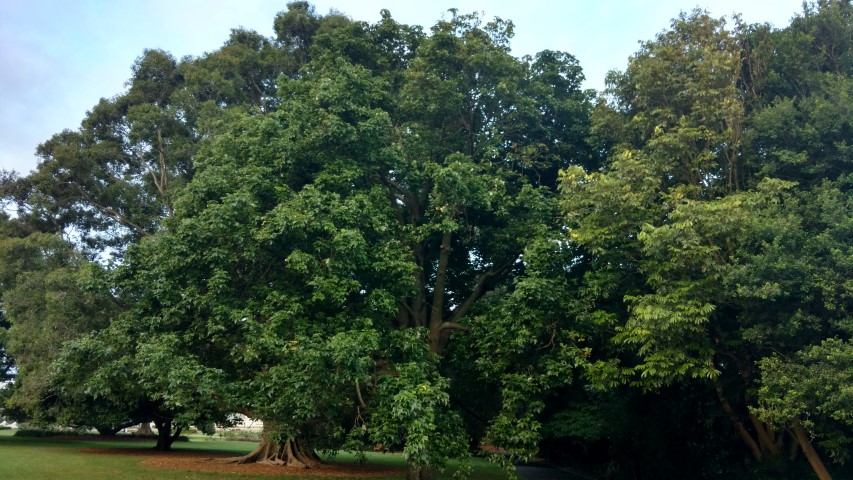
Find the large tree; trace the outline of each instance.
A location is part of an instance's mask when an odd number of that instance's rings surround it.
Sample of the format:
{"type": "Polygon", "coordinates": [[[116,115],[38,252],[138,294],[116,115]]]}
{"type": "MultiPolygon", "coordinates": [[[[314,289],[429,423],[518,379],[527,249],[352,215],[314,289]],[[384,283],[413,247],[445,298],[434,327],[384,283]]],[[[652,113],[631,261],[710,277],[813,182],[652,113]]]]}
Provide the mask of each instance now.
{"type": "Polygon", "coordinates": [[[0,239],[0,257],[4,258],[0,272],[0,298],[9,326],[4,335],[5,353],[12,358],[17,366],[7,406],[27,420],[42,424],[58,422],[67,425],[94,427],[107,434],[134,422],[124,413],[119,411],[89,410],[93,399],[81,391],[74,392],[60,391],[54,381],[54,363],[60,355],[64,343],[105,327],[120,309],[104,280],[104,272],[99,266],[88,261],[68,243],[55,234],[35,233],[25,236],[14,236],[0,239]]]}
{"type": "Polygon", "coordinates": [[[158,231],[161,220],[171,214],[176,195],[193,174],[193,159],[200,140],[215,135],[229,124],[234,116],[247,112],[265,113],[275,110],[278,101],[276,94],[279,77],[295,76],[308,59],[308,48],[318,26],[323,23],[345,24],[350,21],[338,15],[318,16],[306,2],[291,2],[275,19],[277,39],[270,39],[253,31],[235,28],[220,49],[196,58],[189,57],[179,60],[163,50],[147,49],[133,63],[126,90],[111,97],[102,98],[85,116],[79,128],[63,130],[38,146],[39,164],[34,172],[22,178],[4,176],[0,182],[0,197],[16,206],[17,213],[40,231],[64,233],[70,228],[93,255],[108,253],[119,257],[126,246],[158,231]]]}
{"type": "MultiPolygon", "coordinates": [[[[315,448],[370,442],[403,449],[410,461],[409,478],[427,478],[450,457],[465,456],[468,444],[459,412],[467,400],[452,397],[448,377],[452,371],[489,372],[504,408],[490,435],[497,442],[508,441],[510,428],[525,428],[525,441],[506,445],[525,455],[536,440],[536,408],[526,409],[522,375],[536,375],[537,393],[566,370],[553,364],[548,374],[515,370],[509,357],[496,369],[488,359],[493,341],[515,334],[530,352],[562,351],[551,320],[544,324],[526,312],[531,331],[514,331],[508,324],[513,313],[536,302],[518,291],[532,292],[539,277],[559,268],[545,261],[560,228],[554,196],[557,169],[592,158],[584,143],[589,96],[580,90],[581,72],[572,56],[547,50],[533,58],[516,59],[508,53],[513,24],[501,20],[485,23],[475,16],[456,15],[437,24],[430,35],[397,23],[385,12],[375,25],[340,20],[320,22],[310,39],[310,60],[295,78],[281,81],[273,113],[241,115],[229,128],[204,142],[194,161],[195,175],[178,197],[164,230],[130,249],[122,288],[135,302],[130,314],[110,329],[131,328],[132,334],[103,336],[129,339],[123,359],[157,352],[159,360],[137,374],[165,387],[153,389],[167,405],[186,405],[198,400],[192,390],[179,387],[188,370],[196,373],[196,386],[220,384],[205,408],[246,413],[263,419],[267,428],[259,449],[241,460],[311,466],[315,448]],[[458,333],[469,338],[451,355],[447,348],[458,333]],[[492,323],[486,309],[501,309],[504,320],[492,323]],[[528,271],[533,272],[527,284],[513,283],[528,271]],[[483,309],[481,321],[471,321],[476,310],[483,309]],[[482,302],[491,293],[491,307],[482,302]]],[[[574,356],[563,353],[553,356],[554,363],[574,363],[574,356]]]]}
{"type": "MultiPolygon", "coordinates": [[[[220,49],[198,58],[188,57],[178,61],[162,50],[146,50],[133,65],[126,91],[110,98],[104,98],[87,113],[79,129],[60,132],[37,148],[41,160],[35,172],[24,178],[4,172],[0,181],[0,193],[5,207],[14,208],[22,233],[45,232],[69,237],[91,257],[122,259],[125,249],[162,230],[161,222],[172,214],[174,201],[182,187],[192,178],[194,157],[200,140],[213,137],[242,115],[269,113],[275,109],[279,75],[294,75],[308,59],[307,47],[323,19],[306,2],[293,2],[275,18],[277,38],[271,40],[251,31],[236,28],[220,49]]],[[[115,382],[115,390],[110,394],[105,381],[97,387],[98,371],[84,359],[109,337],[105,332],[102,340],[85,339],[61,359],[69,369],[55,379],[58,387],[84,403],[57,402],[51,418],[79,424],[86,411],[114,411],[116,417],[126,418],[131,411],[134,419],[147,421],[151,415],[162,417],[164,426],[186,417],[200,421],[201,417],[174,406],[166,407],[155,387],[136,376],[115,382]]],[[[136,293],[114,287],[114,315],[134,304],[136,293]]],[[[4,308],[3,326],[9,321],[24,324],[44,310],[20,309],[14,314],[21,319],[10,318],[4,308]]],[[[40,372],[58,355],[59,341],[50,355],[27,356],[27,362],[37,363],[40,372]]],[[[118,364],[123,354],[137,355],[136,347],[109,350],[103,361],[118,364]]],[[[59,330],[75,330],[73,316],[53,316],[59,330]]],[[[12,374],[14,359],[4,351],[4,374],[12,374]]],[[[329,15],[331,22],[343,26],[350,21],[339,15],[329,15]]],[[[76,272],[68,272],[63,281],[74,283],[76,272]]],[[[97,322],[109,322],[113,318],[100,317],[97,322]]],[[[118,321],[116,331],[128,326],[118,321]]],[[[164,436],[159,444],[169,446],[164,436]]],[[[21,371],[31,369],[22,363],[21,371]]]]}
{"type": "MultiPolygon", "coordinates": [[[[842,20],[845,7],[830,1],[811,6],[789,29],[769,34],[762,27],[728,26],[700,11],[682,15],[654,40],[643,44],[624,73],[611,75],[610,101],[595,113],[594,136],[612,155],[600,171],[567,170],[564,175],[565,206],[571,227],[568,241],[583,248],[591,266],[585,282],[586,308],[578,313],[591,319],[602,319],[616,331],[588,374],[602,384],[623,382],[653,392],[675,383],[707,385],[748,451],[758,461],[780,458],[784,443],[803,450],[816,473],[824,479],[830,475],[797,423],[779,424],[784,415],[757,414],[760,365],[782,371],[775,363],[758,361],[772,353],[794,355],[828,337],[848,338],[849,298],[845,291],[849,242],[841,240],[850,216],[847,208],[846,141],[839,136],[849,125],[849,116],[834,110],[843,103],[846,73],[821,74],[817,82],[811,64],[790,64],[788,43],[802,36],[803,25],[842,20]],[[792,98],[771,97],[783,80],[818,89],[792,92],[792,98]],[[797,78],[797,71],[813,72],[797,78]]],[[[834,36],[812,37],[816,45],[834,36]]]]}
{"type": "Polygon", "coordinates": [[[183,81],[176,60],[167,53],[159,50],[147,50],[134,64],[128,91],[111,99],[103,99],[89,112],[78,130],[64,130],[39,146],[40,163],[33,173],[14,182],[4,182],[3,195],[17,202],[18,214],[40,230],[62,234],[71,227],[85,244],[96,251],[109,247],[121,249],[129,242],[155,232],[161,218],[169,213],[174,192],[191,174],[190,162],[194,141],[192,129],[183,119],[182,110],[175,97],[183,81]]]}
{"type": "MultiPolygon", "coordinates": [[[[6,346],[9,326],[11,326],[2,303],[0,303],[0,380],[4,385],[14,377],[15,367],[15,362],[13,356],[9,354],[6,346]]],[[[17,238],[25,235],[25,232],[17,222],[13,221],[5,211],[0,212],[0,241],[4,241],[10,238],[17,238]]],[[[7,172],[0,171],[0,178],[4,178],[8,175],[7,172]]],[[[2,302],[2,290],[0,290],[0,302],[2,302]]]]}

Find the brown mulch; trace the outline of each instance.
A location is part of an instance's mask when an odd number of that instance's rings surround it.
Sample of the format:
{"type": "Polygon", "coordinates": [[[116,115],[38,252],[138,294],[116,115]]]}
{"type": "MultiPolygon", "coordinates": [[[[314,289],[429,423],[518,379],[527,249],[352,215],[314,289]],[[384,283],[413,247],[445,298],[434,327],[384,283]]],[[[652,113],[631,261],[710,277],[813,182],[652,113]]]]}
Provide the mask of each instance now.
{"type": "Polygon", "coordinates": [[[241,465],[224,463],[223,459],[233,457],[233,454],[197,451],[183,451],[159,452],[150,450],[111,448],[86,448],[78,450],[83,453],[134,456],[141,457],[140,465],[149,468],[172,470],[182,470],[206,472],[280,476],[314,476],[337,477],[343,476],[354,477],[385,476],[398,476],[405,473],[403,469],[382,465],[346,463],[328,463],[312,469],[256,464],[245,464],[241,465]]]}

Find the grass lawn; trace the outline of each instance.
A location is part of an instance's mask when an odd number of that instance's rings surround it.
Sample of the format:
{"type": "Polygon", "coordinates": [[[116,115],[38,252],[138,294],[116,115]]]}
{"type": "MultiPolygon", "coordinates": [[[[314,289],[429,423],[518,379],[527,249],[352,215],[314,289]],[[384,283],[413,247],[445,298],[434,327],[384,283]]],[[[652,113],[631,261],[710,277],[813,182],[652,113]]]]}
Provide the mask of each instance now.
{"type": "MultiPolygon", "coordinates": [[[[0,480],[40,480],[140,479],[144,480],[175,479],[248,479],[269,480],[278,476],[251,474],[165,469],[140,464],[146,459],[146,452],[151,451],[153,456],[153,441],[92,440],[14,437],[12,430],[0,430],[0,480]],[[106,454],[89,452],[85,449],[123,449],[127,454],[106,454]]],[[[176,442],[173,447],[176,452],[225,452],[237,455],[248,453],[256,444],[252,443],[222,440],[214,437],[193,436],[189,442],[176,442]]],[[[498,466],[476,459],[473,480],[501,479],[505,477],[498,466]]],[[[368,454],[368,464],[386,465],[403,468],[405,463],[402,456],[389,454],[368,454]]],[[[354,479],[383,479],[404,478],[404,476],[366,476],[350,477],[335,476],[337,480],[354,479]]],[[[316,480],[324,477],[303,475],[283,477],[289,480],[316,480]]],[[[353,455],[341,454],[334,459],[334,463],[346,463],[354,460],[353,455]]],[[[453,464],[447,471],[437,478],[452,478],[453,464]]]]}

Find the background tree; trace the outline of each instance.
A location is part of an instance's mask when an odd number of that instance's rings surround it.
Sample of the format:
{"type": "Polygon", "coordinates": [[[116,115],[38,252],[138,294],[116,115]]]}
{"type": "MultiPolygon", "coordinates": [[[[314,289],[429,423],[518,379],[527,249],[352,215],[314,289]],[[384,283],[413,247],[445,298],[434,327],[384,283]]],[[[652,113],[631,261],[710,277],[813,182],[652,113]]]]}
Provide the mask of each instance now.
{"type": "MultiPolygon", "coordinates": [[[[11,181],[4,180],[0,195],[17,205],[17,212],[40,230],[61,233],[71,227],[94,255],[107,249],[114,255],[119,255],[127,245],[157,231],[162,219],[171,214],[176,194],[193,175],[193,157],[202,138],[214,135],[226,126],[233,115],[248,111],[267,112],[276,109],[276,95],[279,75],[294,75],[307,60],[306,46],[325,17],[316,16],[304,2],[293,2],[277,17],[278,41],[266,38],[256,32],[236,28],[220,49],[199,58],[188,57],[179,61],[162,50],[146,50],[134,63],[126,91],[111,98],[104,98],[88,112],[79,129],[58,133],[38,147],[39,166],[31,175],[11,181]],[[301,22],[316,26],[311,28],[299,26],[301,22]]],[[[330,15],[336,23],[349,22],[340,15],[330,15]]]]}
{"type": "MultiPolygon", "coordinates": [[[[8,330],[11,325],[5,312],[5,307],[0,303],[0,382],[4,384],[14,377],[15,369],[15,362],[13,356],[8,353],[6,347],[8,330]]],[[[20,225],[13,221],[5,211],[0,212],[0,240],[4,241],[10,238],[16,238],[24,235],[20,225]]],[[[5,181],[6,172],[0,172],[0,177],[5,181]]],[[[2,301],[2,291],[0,291],[0,302],[2,301]]]]}
{"type": "Polygon", "coordinates": [[[64,343],[85,334],[105,327],[120,308],[109,294],[103,279],[103,272],[98,266],[87,261],[69,245],[56,235],[37,233],[22,237],[4,238],[0,244],[0,255],[5,259],[0,274],[3,309],[9,320],[10,327],[5,335],[6,352],[14,359],[17,366],[11,396],[7,401],[9,408],[19,412],[35,423],[44,424],[61,421],[65,425],[94,427],[105,433],[112,433],[128,425],[129,419],[116,412],[86,412],[79,404],[91,401],[84,394],[70,395],[58,391],[54,383],[54,362],[59,356],[64,343]]]}
{"type": "MultiPolygon", "coordinates": [[[[770,83],[793,37],[801,36],[800,20],[785,30],[760,36],[761,29],[739,26],[727,31],[725,24],[697,11],[674,20],[671,28],[643,46],[624,74],[612,74],[611,102],[595,112],[594,132],[612,154],[605,168],[595,173],[569,168],[565,174],[565,207],[571,224],[570,241],[584,248],[591,263],[583,290],[586,307],[580,315],[616,328],[609,351],[587,371],[590,378],[603,383],[622,381],[645,390],[658,390],[674,383],[708,382],[707,394],[715,395],[749,453],[758,461],[779,458],[784,443],[805,451],[815,472],[824,479],[829,475],[805,435],[786,435],[755,415],[759,360],[773,352],[789,354],[832,336],[849,337],[847,297],[843,292],[847,248],[836,232],[847,223],[844,180],[836,183],[827,169],[813,170],[824,162],[824,152],[837,157],[844,145],[832,132],[846,128],[846,117],[833,114],[836,122],[821,124],[796,120],[789,112],[813,105],[813,96],[769,101],[770,83]],[[780,165],[796,156],[802,161],[802,170],[780,165]],[[797,136],[799,131],[810,131],[809,140],[797,136]],[[826,140],[834,147],[816,147],[826,140]]],[[[803,16],[837,15],[838,4],[809,6],[803,16]]],[[[842,97],[832,88],[822,93],[824,107],[842,97]]],[[[790,72],[809,71],[811,66],[787,65],[790,72]]],[[[841,77],[827,81],[826,86],[844,81],[841,77]]],[[[833,168],[843,171],[842,163],[833,160],[833,168]]]]}
{"type": "Polygon", "coordinates": [[[43,231],[62,233],[72,226],[88,247],[98,250],[106,247],[121,248],[129,242],[155,232],[161,218],[169,213],[175,188],[189,178],[193,139],[190,127],[181,120],[180,108],[172,97],[182,84],[176,61],[166,52],[148,49],[135,63],[127,92],[110,100],[104,99],[89,112],[78,131],[65,130],[38,147],[38,153],[42,160],[36,170],[29,176],[7,185],[7,196],[15,199],[20,215],[43,231]]]}
{"type": "Polygon", "coordinates": [[[531,456],[543,442],[575,459],[600,460],[612,475],[643,472],[650,478],[674,477],[698,463],[707,477],[796,475],[810,466],[822,479],[841,472],[850,429],[843,379],[851,333],[850,163],[850,2],[817,1],[783,30],[711,17],[699,10],[681,15],[652,41],[644,42],[623,73],[613,72],[595,110],[577,61],[567,53],[548,51],[520,59],[509,54],[513,23],[451,12],[430,30],[397,23],[386,9],[375,24],[353,21],[336,11],[320,17],[307,2],[292,2],[274,20],[274,38],[235,28],[220,50],[178,61],[163,51],[148,50],[135,62],[126,91],[93,107],[78,130],[62,132],[40,146],[40,168],[27,178],[3,173],[0,194],[19,216],[0,219],[4,371],[17,359],[14,404],[45,420],[112,429],[129,421],[155,421],[162,450],[190,423],[208,430],[235,411],[264,419],[266,427],[259,449],[234,461],[313,466],[319,449],[399,448],[409,457],[408,479],[428,480],[449,460],[484,442],[508,449],[507,463],[531,456]],[[84,258],[117,257],[109,272],[84,258]],[[46,325],[54,334],[29,342],[46,325]],[[78,252],[58,235],[77,241],[78,252]]]}
{"type": "Polygon", "coordinates": [[[808,432],[813,432],[822,448],[830,453],[832,459],[842,463],[848,459],[851,440],[848,433],[851,425],[850,411],[851,397],[849,390],[851,353],[849,343],[836,339],[826,339],[818,345],[811,345],[797,352],[794,358],[784,360],[778,356],[765,357],[761,362],[762,380],[758,394],[760,406],[754,409],[759,416],[777,425],[790,428],[800,441],[805,455],[820,476],[826,477],[830,474],[825,470],[820,470],[818,454],[813,448],[809,448],[811,440],[808,432]]]}

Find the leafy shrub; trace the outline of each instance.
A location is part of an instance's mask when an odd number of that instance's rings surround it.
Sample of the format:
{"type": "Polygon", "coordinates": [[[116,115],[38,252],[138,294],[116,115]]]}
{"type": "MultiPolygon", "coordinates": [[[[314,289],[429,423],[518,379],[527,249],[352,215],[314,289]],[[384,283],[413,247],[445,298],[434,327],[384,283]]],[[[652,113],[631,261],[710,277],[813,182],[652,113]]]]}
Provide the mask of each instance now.
{"type": "MultiPolygon", "coordinates": [[[[14,436],[21,437],[54,437],[58,436],[93,437],[97,437],[87,430],[80,430],[53,428],[46,428],[42,429],[32,428],[20,428],[15,432],[14,436]]],[[[134,439],[155,440],[158,438],[156,434],[144,435],[128,434],[118,434],[118,438],[134,439]]],[[[174,441],[181,442],[187,442],[190,440],[188,436],[182,435],[174,441]]]]}
{"type": "Polygon", "coordinates": [[[224,430],[217,433],[220,437],[227,440],[257,442],[261,440],[262,432],[255,430],[224,430]]]}
{"type": "Polygon", "coordinates": [[[74,436],[83,435],[82,433],[71,430],[63,430],[51,428],[40,429],[36,428],[20,428],[15,432],[14,436],[19,437],[41,437],[64,436],[74,436]]]}

